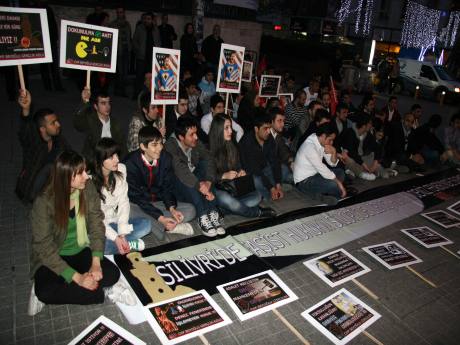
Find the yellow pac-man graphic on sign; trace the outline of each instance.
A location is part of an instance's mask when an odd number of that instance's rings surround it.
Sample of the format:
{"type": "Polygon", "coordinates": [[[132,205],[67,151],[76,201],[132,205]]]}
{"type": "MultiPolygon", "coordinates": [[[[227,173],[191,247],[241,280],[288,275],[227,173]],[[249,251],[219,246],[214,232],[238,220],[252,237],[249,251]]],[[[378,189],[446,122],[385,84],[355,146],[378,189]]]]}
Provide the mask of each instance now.
{"type": "Polygon", "coordinates": [[[88,55],[86,51],[86,48],[89,46],[84,42],[78,42],[75,48],[76,53],[79,58],[84,58],[88,55]]]}

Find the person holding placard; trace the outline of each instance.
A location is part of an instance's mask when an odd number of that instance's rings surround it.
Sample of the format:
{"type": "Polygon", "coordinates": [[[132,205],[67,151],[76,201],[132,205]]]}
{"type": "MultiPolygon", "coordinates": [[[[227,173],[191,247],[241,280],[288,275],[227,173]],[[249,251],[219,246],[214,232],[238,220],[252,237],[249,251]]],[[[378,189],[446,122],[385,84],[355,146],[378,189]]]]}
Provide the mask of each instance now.
{"type": "Polygon", "coordinates": [[[83,157],[72,151],[63,151],[54,163],[50,180],[44,191],[36,198],[31,213],[32,237],[31,276],[34,280],[29,306],[29,315],[34,315],[40,311],[44,304],[90,304],[103,303],[105,294],[114,301],[122,302],[131,305],[135,303],[134,298],[122,283],[117,283],[120,273],[117,267],[103,256],[105,238],[104,217],[100,207],[100,200],[96,190],[86,171],[86,164],[83,157]]]}
{"type": "Polygon", "coordinates": [[[77,131],[83,132],[86,136],[82,152],[86,158],[92,158],[94,154],[93,150],[100,138],[107,137],[113,138],[120,146],[121,150],[121,157],[124,157],[127,151],[126,146],[125,136],[119,123],[111,114],[111,100],[109,96],[102,92],[97,93],[92,102],[90,102],[91,94],[89,88],[85,87],[81,94],[82,103],[73,118],[74,126],[77,131]]]}

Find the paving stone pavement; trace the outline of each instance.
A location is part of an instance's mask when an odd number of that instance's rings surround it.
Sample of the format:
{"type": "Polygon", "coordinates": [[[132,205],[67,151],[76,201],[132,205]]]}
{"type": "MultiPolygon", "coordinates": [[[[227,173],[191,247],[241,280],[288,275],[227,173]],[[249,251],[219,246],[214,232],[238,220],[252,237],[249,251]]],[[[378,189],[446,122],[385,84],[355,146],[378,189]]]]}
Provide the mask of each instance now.
{"type": "MultiPolygon", "coordinates": [[[[426,220],[419,216],[414,216],[344,245],[347,250],[372,269],[370,273],[360,277],[360,281],[380,297],[379,301],[375,301],[349,281],[344,286],[382,314],[381,318],[367,330],[385,345],[458,345],[460,341],[459,315],[460,299],[460,260],[440,249],[424,249],[398,232],[403,228],[426,224],[426,220]],[[367,255],[359,248],[388,240],[396,240],[423,259],[415,268],[438,285],[435,290],[406,269],[389,271],[367,255]]],[[[29,209],[17,200],[13,192],[16,176],[21,166],[21,153],[16,134],[18,126],[18,111],[16,103],[7,101],[3,83],[0,87],[0,125],[3,130],[0,139],[0,285],[0,344],[40,344],[53,345],[66,344],[100,315],[104,315],[128,330],[149,344],[159,344],[158,340],[148,324],[130,325],[114,304],[107,302],[101,305],[85,306],[64,305],[60,306],[45,306],[42,312],[33,317],[27,315],[28,300],[31,287],[29,276],[29,261],[31,230],[29,222],[29,209]]],[[[216,301],[232,319],[233,324],[205,335],[211,344],[267,345],[272,344],[292,345],[301,343],[272,312],[244,322],[239,321],[220,295],[213,295],[216,301]]],[[[299,262],[276,272],[300,299],[279,309],[280,313],[312,344],[332,344],[300,316],[301,312],[337,290],[330,288],[299,262]]],[[[81,148],[82,136],[73,130],[71,116],[79,101],[79,94],[73,85],[66,80],[67,93],[54,94],[42,90],[40,80],[32,76],[30,82],[32,95],[37,106],[51,106],[61,117],[64,133],[75,148],[81,148]]],[[[131,100],[114,98],[114,113],[127,126],[135,104],[131,100]]],[[[292,192],[285,204],[279,204],[274,206],[280,213],[309,203],[299,194],[292,192]]],[[[460,230],[456,228],[445,231],[433,224],[434,228],[457,243],[448,247],[454,251],[458,250],[460,239],[460,230]]],[[[374,344],[371,340],[360,334],[349,343],[355,345],[374,344]]],[[[226,217],[227,226],[241,220],[234,217],[226,217]]],[[[448,116],[454,110],[447,107],[433,111],[443,111],[448,116]]],[[[435,104],[421,102],[427,109],[437,109],[435,104]]],[[[197,337],[183,344],[202,344],[197,337]]],[[[147,245],[158,244],[150,234],[147,245]]],[[[173,241],[183,237],[171,236],[166,241],[173,241]]],[[[378,180],[373,186],[387,182],[378,180]]],[[[367,186],[357,184],[362,191],[367,186]]],[[[448,202],[435,208],[447,207],[448,202]]]]}

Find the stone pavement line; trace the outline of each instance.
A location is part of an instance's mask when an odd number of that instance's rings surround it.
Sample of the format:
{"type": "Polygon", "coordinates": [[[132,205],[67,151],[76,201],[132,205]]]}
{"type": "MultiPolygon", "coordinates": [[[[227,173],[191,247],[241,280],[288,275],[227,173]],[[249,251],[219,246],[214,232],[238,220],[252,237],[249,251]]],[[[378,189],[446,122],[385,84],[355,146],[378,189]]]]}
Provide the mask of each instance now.
{"type": "Polygon", "coordinates": [[[425,277],[420,273],[414,269],[410,266],[405,266],[408,270],[417,276],[431,286],[435,288],[437,288],[437,285],[433,283],[433,282],[425,277]]]}
{"type": "Polygon", "coordinates": [[[460,259],[460,256],[459,256],[450,250],[448,249],[444,246],[440,246],[441,248],[452,255],[458,259],[460,259]]]}
{"type": "Polygon", "coordinates": [[[310,344],[302,335],[286,318],[275,308],[272,311],[289,329],[304,345],[310,345],[310,344]]]}
{"type": "Polygon", "coordinates": [[[353,279],[352,278],[352,282],[355,284],[362,290],[366,293],[372,298],[376,300],[379,300],[379,297],[369,289],[363,284],[358,281],[359,280],[353,279]]]}
{"type": "Polygon", "coordinates": [[[383,343],[376,338],[371,334],[364,330],[362,333],[367,337],[378,345],[384,345],[383,343]]]}

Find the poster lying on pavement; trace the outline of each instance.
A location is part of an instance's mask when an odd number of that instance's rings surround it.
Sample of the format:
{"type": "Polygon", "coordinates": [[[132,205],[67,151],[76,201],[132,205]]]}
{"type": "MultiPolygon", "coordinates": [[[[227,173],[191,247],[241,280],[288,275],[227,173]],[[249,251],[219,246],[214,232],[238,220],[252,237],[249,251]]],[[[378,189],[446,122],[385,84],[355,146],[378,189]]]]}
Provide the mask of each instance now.
{"type": "Polygon", "coordinates": [[[446,208],[450,211],[458,215],[460,215],[460,201],[459,201],[446,208]]]}
{"type": "Polygon", "coordinates": [[[211,331],[224,326],[230,324],[231,320],[204,289],[180,297],[149,305],[144,308],[146,314],[147,320],[160,340],[163,345],[176,344],[211,331]]]}
{"type": "Polygon", "coordinates": [[[302,313],[302,316],[324,335],[336,345],[343,345],[347,343],[379,319],[382,316],[374,310],[345,289],[342,289],[326,298],[302,313]]]}
{"type": "Polygon", "coordinates": [[[433,211],[425,213],[421,213],[422,216],[439,225],[445,228],[449,228],[457,226],[460,226],[460,219],[442,210],[436,210],[438,211],[433,211]]]}
{"type": "Polygon", "coordinates": [[[306,266],[321,279],[331,287],[335,287],[371,271],[370,269],[342,248],[329,253],[328,253],[316,258],[304,262],[305,267],[306,266]]]}
{"type": "Polygon", "coordinates": [[[422,260],[410,252],[395,241],[389,242],[361,248],[383,265],[390,270],[411,265],[422,262],[422,260]]]}
{"type": "Polygon", "coordinates": [[[281,280],[273,271],[269,270],[264,272],[218,286],[217,288],[239,319],[243,321],[271,310],[291,302],[297,300],[297,296],[281,280]]]}
{"type": "Polygon", "coordinates": [[[448,239],[430,228],[424,225],[423,227],[404,229],[400,230],[402,232],[426,248],[430,248],[437,247],[454,243],[448,239]]]}

